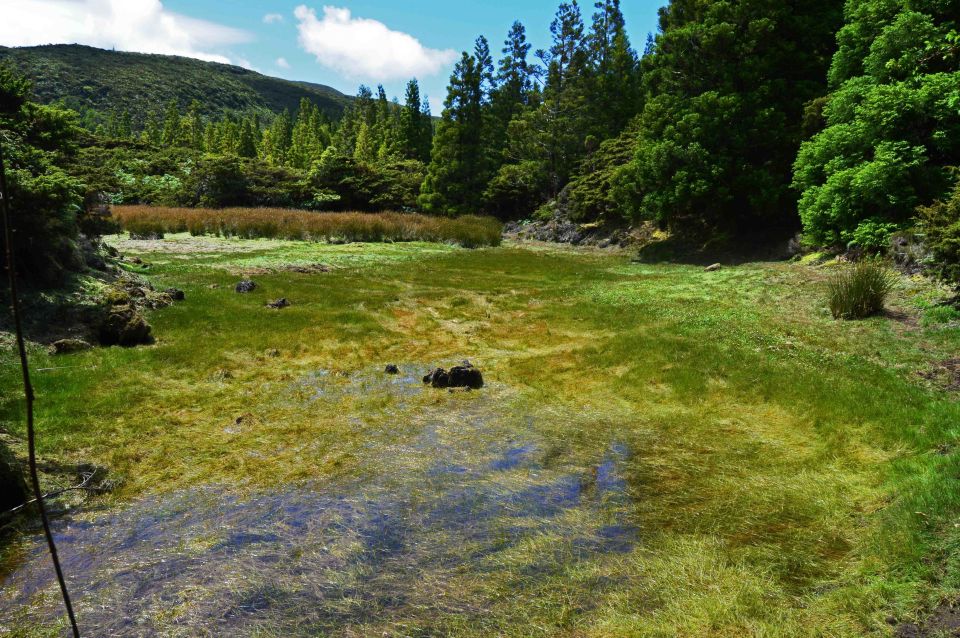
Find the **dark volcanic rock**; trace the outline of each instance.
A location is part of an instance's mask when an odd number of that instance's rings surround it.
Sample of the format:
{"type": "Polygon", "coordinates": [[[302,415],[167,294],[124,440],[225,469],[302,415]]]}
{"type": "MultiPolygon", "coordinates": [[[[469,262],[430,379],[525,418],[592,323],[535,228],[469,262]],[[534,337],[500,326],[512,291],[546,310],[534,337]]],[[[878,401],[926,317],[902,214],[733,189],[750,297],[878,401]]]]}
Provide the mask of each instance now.
{"type": "Polygon", "coordinates": [[[478,389],[482,387],[484,383],[481,371],[469,363],[464,363],[463,365],[455,366],[448,371],[443,368],[437,368],[423,378],[423,382],[430,385],[435,388],[467,388],[478,389]]]}
{"type": "Polygon", "coordinates": [[[65,338],[67,339],[61,339],[52,343],[51,346],[54,354],[65,354],[83,351],[92,348],[91,344],[81,339],[65,338]]]}
{"type": "Polygon", "coordinates": [[[449,387],[468,387],[474,389],[478,389],[482,387],[484,383],[481,371],[468,363],[463,365],[453,367],[449,372],[449,387]]]}
{"type": "Polygon", "coordinates": [[[438,388],[446,388],[449,384],[449,377],[447,371],[443,368],[436,368],[423,377],[423,384],[429,384],[433,387],[438,388]]]}
{"type": "Polygon", "coordinates": [[[251,292],[256,289],[257,286],[256,283],[251,280],[242,280],[236,284],[235,289],[237,293],[247,293],[251,292]]]}
{"type": "Polygon", "coordinates": [[[131,346],[152,343],[151,328],[137,308],[132,305],[117,305],[110,308],[108,314],[99,327],[99,337],[102,344],[107,346],[112,345],[131,346]]]}
{"type": "Polygon", "coordinates": [[[181,301],[185,299],[185,295],[184,291],[176,288],[167,288],[164,292],[174,301],[181,301]]]}
{"type": "Polygon", "coordinates": [[[278,309],[289,307],[292,304],[285,298],[281,298],[274,301],[267,303],[267,307],[278,309]]]}
{"type": "Polygon", "coordinates": [[[0,444],[0,512],[5,512],[24,503],[26,499],[26,488],[21,468],[13,455],[1,441],[0,444]]]}
{"type": "Polygon", "coordinates": [[[398,366],[394,364],[387,364],[385,368],[385,372],[388,374],[399,374],[400,371],[398,366]]]}

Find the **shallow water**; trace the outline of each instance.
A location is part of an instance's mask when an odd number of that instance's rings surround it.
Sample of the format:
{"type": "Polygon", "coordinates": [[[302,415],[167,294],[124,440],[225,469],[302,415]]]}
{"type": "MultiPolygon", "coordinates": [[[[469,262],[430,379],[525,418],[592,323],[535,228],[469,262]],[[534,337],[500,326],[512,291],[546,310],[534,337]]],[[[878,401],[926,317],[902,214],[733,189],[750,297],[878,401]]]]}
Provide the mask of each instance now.
{"type": "MultiPolygon", "coordinates": [[[[631,451],[616,442],[583,467],[545,462],[545,442],[537,440],[534,428],[521,429],[505,440],[500,424],[501,399],[495,386],[458,398],[434,416],[419,419],[416,434],[387,444],[372,453],[362,477],[331,484],[318,482],[276,491],[240,494],[223,486],[209,485],[166,495],[143,498],[116,510],[57,522],[57,540],[80,620],[89,636],[290,635],[344,634],[350,628],[398,626],[409,620],[436,626],[446,614],[479,615],[490,601],[472,599],[462,583],[515,570],[520,556],[525,581],[600,555],[632,551],[641,531],[630,523],[632,506],[621,470],[631,451]]],[[[60,613],[48,560],[39,537],[28,539],[20,566],[6,577],[0,597],[0,630],[14,622],[52,620],[60,613]]],[[[389,392],[401,404],[425,391],[416,372],[391,378],[374,372],[337,377],[323,372],[299,381],[295,391],[305,401],[322,401],[352,393],[389,392]]]]}

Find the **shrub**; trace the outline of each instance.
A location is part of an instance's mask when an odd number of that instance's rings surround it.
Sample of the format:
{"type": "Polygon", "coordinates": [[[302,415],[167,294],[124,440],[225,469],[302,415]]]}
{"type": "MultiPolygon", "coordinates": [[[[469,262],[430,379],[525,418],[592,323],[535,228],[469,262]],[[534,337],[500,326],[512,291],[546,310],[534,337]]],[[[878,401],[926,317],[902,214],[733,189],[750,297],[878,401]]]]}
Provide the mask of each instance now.
{"type": "Polygon", "coordinates": [[[830,310],[834,318],[851,319],[863,318],[882,312],[887,295],[893,290],[896,282],[896,276],[885,264],[878,260],[864,260],[833,276],[828,285],[828,298],[830,310]]]}
{"type": "Polygon", "coordinates": [[[960,283],[960,181],[949,200],[937,202],[931,206],[919,209],[920,228],[925,236],[926,244],[932,254],[930,271],[941,278],[956,283],[960,283]]]}
{"type": "Polygon", "coordinates": [[[858,248],[870,254],[882,254],[888,250],[891,237],[898,229],[898,224],[888,223],[875,219],[869,219],[859,223],[853,232],[845,232],[841,235],[847,243],[848,248],[858,248]]]}

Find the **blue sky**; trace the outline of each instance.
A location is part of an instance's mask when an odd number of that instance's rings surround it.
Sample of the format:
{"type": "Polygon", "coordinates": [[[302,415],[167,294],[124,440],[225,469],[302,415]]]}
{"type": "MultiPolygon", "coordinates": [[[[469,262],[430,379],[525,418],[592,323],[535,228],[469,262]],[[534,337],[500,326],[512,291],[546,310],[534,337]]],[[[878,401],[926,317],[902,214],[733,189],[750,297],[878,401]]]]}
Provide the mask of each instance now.
{"type": "MultiPolygon", "coordinates": [[[[560,0],[515,0],[511,2],[483,0],[328,0],[328,4],[307,1],[275,2],[204,0],[4,0],[5,19],[0,22],[0,44],[11,46],[72,42],[123,50],[177,54],[247,66],[268,75],[322,83],[353,95],[360,82],[373,86],[382,82],[390,96],[402,96],[406,80],[415,75],[438,115],[451,68],[460,51],[470,49],[479,34],[487,36],[496,55],[513,20],[523,21],[534,49],[549,45],[549,25],[560,0]]],[[[647,34],[656,30],[657,10],[666,0],[624,0],[623,9],[634,47],[642,50],[647,34]]],[[[581,3],[588,23],[593,0],[581,3]]]]}

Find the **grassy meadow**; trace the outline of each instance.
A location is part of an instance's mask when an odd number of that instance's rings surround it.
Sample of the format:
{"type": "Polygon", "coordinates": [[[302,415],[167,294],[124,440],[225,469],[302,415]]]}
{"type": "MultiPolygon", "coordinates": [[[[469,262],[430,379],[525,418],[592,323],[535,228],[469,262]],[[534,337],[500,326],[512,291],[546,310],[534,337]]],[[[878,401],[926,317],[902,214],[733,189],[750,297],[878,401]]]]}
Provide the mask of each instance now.
{"type": "MultiPolygon", "coordinates": [[[[60,528],[61,549],[81,620],[92,635],[395,636],[818,636],[891,636],[889,617],[909,621],[959,589],[960,500],[959,403],[930,373],[960,349],[958,322],[927,321],[923,310],[941,293],[920,280],[902,279],[893,293],[894,314],[857,321],[834,321],[825,301],[831,266],[756,262],[709,273],[696,266],[633,264],[627,254],[521,245],[473,250],[420,242],[334,245],[266,239],[242,240],[250,232],[195,231],[185,216],[164,240],[108,239],[125,254],[143,257],[154,285],[182,287],[187,300],[149,315],[158,341],[153,347],[100,349],[56,357],[34,350],[41,455],[105,465],[122,482],[116,492],[74,512],[60,528]],[[418,376],[432,365],[448,366],[465,358],[481,368],[488,385],[474,393],[421,389],[418,376]],[[253,294],[236,294],[232,286],[243,276],[258,282],[253,294]],[[263,305],[280,296],[293,304],[280,312],[263,305]],[[386,363],[397,363],[406,379],[383,375],[386,363]],[[296,272],[321,262],[330,272],[296,272]]],[[[55,592],[36,538],[27,537],[6,554],[8,580],[0,597],[0,633],[16,636],[58,635],[55,592]]],[[[2,366],[2,428],[23,435],[15,367],[2,366]]],[[[121,208],[118,215],[127,227],[142,212],[121,208]]]]}
{"type": "Polygon", "coordinates": [[[124,230],[137,235],[146,236],[186,232],[196,235],[209,235],[250,239],[265,238],[335,243],[356,242],[407,242],[412,241],[453,243],[468,248],[499,245],[502,232],[501,222],[489,217],[467,216],[451,218],[392,212],[372,213],[350,212],[325,213],[274,208],[235,208],[213,209],[131,205],[114,207],[113,214],[124,230]]]}

